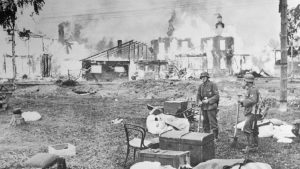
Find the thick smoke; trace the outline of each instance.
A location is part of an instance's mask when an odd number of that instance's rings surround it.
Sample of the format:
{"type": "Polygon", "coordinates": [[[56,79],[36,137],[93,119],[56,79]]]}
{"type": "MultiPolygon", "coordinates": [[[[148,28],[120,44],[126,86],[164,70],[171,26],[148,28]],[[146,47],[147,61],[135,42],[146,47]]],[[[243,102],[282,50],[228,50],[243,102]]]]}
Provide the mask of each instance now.
{"type": "Polygon", "coordinates": [[[175,10],[174,10],[170,19],[168,22],[169,22],[169,25],[167,34],[169,37],[172,36],[175,29],[173,25],[174,25],[174,22],[176,18],[176,14],[175,10]]]}
{"type": "MultiPolygon", "coordinates": [[[[56,42],[46,42],[50,52],[53,52],[54,57],[73,57],[78,60],[87,57],[91,54],[108,47],[113,43],[120,39],[124,42],[132,39],[148,43],[153,39],[166,36],[168,30],[170,17],[172,19],[172,11],[176,11],[175,21],[173,23],[174,31],[172,36],[183,38],[192,37],[193,43],[200,43],[200,38],[215,35],[214,26],[216,22],[216,13],[220,13],[223,17],[223,21],[226,25],[223,35],[235,37],[235,49],[236,53],[247,53],[257,57],[267,57],[261,54],[268,43],[269,39],[279,39],[280,27],[280,16],[278,12],[278,2],[257,0],[253,1],[243,0],[235,1],[237,0],[187,0],[175,1],[147,0],[124,0],[120,1],[102,0],[89,0],[85,1],[79,0],[52,0],[47,1],[39,16],[29,17],[29,13],[24,10],[24,15],[19,17],[17,24],[19,29],[26,28],[36,32],[40,32],[54,39],[58,39],[58,25],[63,22],[71,22],[70,27],[64,30],[64,38],[68,39],[70,34],[70,41],[74,41],[71,52],[67,56],[63,46],[57,45],[53,46],[56,42]],[[103,45],[103,38],[105,38],[105,45],[103,45]]],[[[41,48],[41,39],[36,39],[38,45],[31,44],[29,53],[40,54],[41,48]]],[[[0,57],[5,53],[11,53],[11,46],[6,44],[7,48],[3,49],[2,43],[0,57]]],[[[17,42],[17,50],[24,46],[23,54],[27,49],[25,42],[17,42]]],[[[288,0],[295,3],[300,3],[295,0],[288,0]]],[[[8,37],[0,37],[4,39],[8,37]]],[[[274,55],[267,55],[271,57],[274,55]]]]}
{"type": "Polygon", "coordinates": [[[114,47],[114,43],[111,37],[110,41],[109,39],[108,41],[107,38],[103,37],[105,38],[101,38],[103,39],[99,41],[96,46],[96,50],[99,52],[105,50],[105,49],[109,49],[113,47],[114,47]]]}

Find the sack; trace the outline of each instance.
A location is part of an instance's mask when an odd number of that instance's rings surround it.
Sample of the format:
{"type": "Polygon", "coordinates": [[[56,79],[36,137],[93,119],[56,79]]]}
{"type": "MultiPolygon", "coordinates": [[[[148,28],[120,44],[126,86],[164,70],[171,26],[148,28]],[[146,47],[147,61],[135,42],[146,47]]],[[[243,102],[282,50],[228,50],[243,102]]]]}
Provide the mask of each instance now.
{"type": "Polygon", "coordinates": [[[282,125],[280,126],[274,126],[274,138],[280,139],[283,138],[287,138],[296,137],[293,133],[292,131],[293,127],[292,125],[282,125]]]}
{"type": "Polygon", "coordinates": [[[262,138],[263,137],[272,137],[274,134],[274,128],[273,124],[269,124],[269,125],[260,126],[259,129],[259,133],[258,137],[262,138]]]}

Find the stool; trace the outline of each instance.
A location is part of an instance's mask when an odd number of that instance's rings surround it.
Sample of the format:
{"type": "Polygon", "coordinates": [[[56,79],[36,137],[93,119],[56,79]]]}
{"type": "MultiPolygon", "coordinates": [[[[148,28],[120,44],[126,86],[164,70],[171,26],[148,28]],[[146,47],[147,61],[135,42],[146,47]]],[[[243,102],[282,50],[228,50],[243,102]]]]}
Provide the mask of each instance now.
{"type": "Polygon", "coordinates": [[[25,163],[25,167],[30,167],[46,169],[51,167],[57,164],[57,169],[67,169],[66,164],[66,162],[64,158],[58,156],[53,154],[43,153],[39,153],[28,159],[25,163]]]}

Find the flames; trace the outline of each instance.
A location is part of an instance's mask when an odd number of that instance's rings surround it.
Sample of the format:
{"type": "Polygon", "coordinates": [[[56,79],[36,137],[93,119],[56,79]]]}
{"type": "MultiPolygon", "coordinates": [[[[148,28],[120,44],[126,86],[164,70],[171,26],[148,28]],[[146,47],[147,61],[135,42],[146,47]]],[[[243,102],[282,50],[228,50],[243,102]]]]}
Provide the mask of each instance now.
{"type": "MultiPolygon", "coordinates": [[[[201,51],[201,38],[210,37],[216,36],[217,30],[215,29],[215,25],[209,24],[205,21],[199,13],[193,13],[187,11],[179,10],[172,13],[171,17],[168,22],[169,22],[169,26],[167,34],[171,37],[170,46],[167,50],[164,50],[164,46],[163,42],[159,43],[159,51],[158,58],[163,58],[163,56],[167,56],[168,59],[175,59],[175,55],[196,55],[204,53],[212,49],[208,49],[205,51],[201,51]],[[187,40],[185,39],[191,40],[192,44],[191,48],[185,41],[179,48],[178,44],[178,40],[187,40]]],[[[239,54],[246,54],[251,55],[244,57],[238,56],[234,56],[232,60],[232,67],[234,72],[236,73],[240,71],[240,69],[251,69],[255,71],[259,71],[263,69],[268,73],[275,74],[275,64],[274,53],[271,48],[267,44],[267,42],[262,42],[256,43],[252,46],[243,45],[249,40],[242,37],[240,33],[241,31],[236,29],[234,25],[228,24],[223,31],[222,36],[230,36],[234,37],[234,53],[239,54]]],[[[209,52],[207,57],[211,57],[209,52]]],[[[188,63],[184,63],[183,65],[188,65],[188,63]]]]}

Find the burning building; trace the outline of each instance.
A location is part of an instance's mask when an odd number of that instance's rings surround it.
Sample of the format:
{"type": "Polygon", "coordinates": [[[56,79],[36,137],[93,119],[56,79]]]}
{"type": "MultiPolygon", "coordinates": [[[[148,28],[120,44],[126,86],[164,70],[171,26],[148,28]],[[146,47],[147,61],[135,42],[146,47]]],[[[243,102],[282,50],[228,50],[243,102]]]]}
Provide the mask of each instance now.
{"type": "Polygon", "coordinates": [[[201,38],[201,45],[200,49],[194,46],[189,38],[185,39],[178,39],[173,37],[159,38],[151,41],[152,46],[155,60],[165,60],[170,64],[174,64],[181,69],[186,68],[195,71],[200,72],[205,70],[217,75],[225,71],[232,75],[232,59],[234,52],[234,41],[233,37],[228,37],[216,36],[214,37],[201,38]]]}
{"type": "Polygon", "coordinates": [[[179,69],[186,69],[197,77],[200,72],[204,71],[208,71],[215,75],[220,75],[224,72],[228,72],[228,74],[233,74],[232,65],[232,58],[234,54],[234,38],[230,36],[225,37],[221,35],[226,25],[222,22],[222,15],[218,13],[217,22],[215,25],[215,35],[208,31],[203,31],[202,26],[206,24],[205,22],[198,22],[197,17],[192,15],[189,15],[185,13],[181,16],[177,17],[176,13],[174,11],[169,21],[169,25],[167,33],[168,37],[160,38],[151,41],[151,45],[153,49],[154,56],[156,60],[163,60],[167,61],[171,65],[175,65],[179,69]],[[189,31],[189,30],[199,37],[194,37],[193,34],[186,34],[185,32],[189,31]],[[185,22],[187,18],[190,22],[185,22]],[[188,25],[192,23],[194,25],[188,25]],[[196,27],[200,30],[195,29],[196,27]],[[205,37],[205,32],[207,34],[205,37]],[[177,28],[174,27],[177,25],[177,28]]]}
{"type": "Polygon", "coordinates": [[[213,37],[201,38],[201,49],[206,53],[207,57],[207,69],[213,73],[214,74],[222,74],[222,72],[226,71],[230,74],[232,74],[233,73],[232,68],[232,58],[234,54],[234,41],[233,37],[227,37],[217,36],[213,37]]]}
{"type": "Polygon", "coordinates": [[[179,57],[188,57],[192,55],[195,57],[197,56],[200,57],[202,56],[200,52],[197,52],[193,46],[193,45],[190,38],[182,39],[180,39],[172,37],[167,37],[165,38],[159,38],[155,40],[152,40],[151,43],[153,50],[154,56],[156,60],[161,60],[174,61],[179,57]]]}
{"type": "Polygon", "coordinates": [[[85,71],[83,77],[88,80],[103,80],[110,81],[113,79],[123,78],[127,78],[131,79],[131,77],[135,75],[138,68],[136,63],[141,60],[152,60],[154,59],[146,44],[132,40],[124,43],[122,43],[122,40],[118,40],[118,45],[109,49],[103,51],[99,53],[86,58],[81,60],[82,62],[82,67],[85,71]]]}

